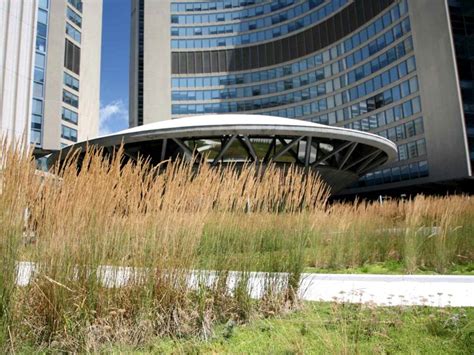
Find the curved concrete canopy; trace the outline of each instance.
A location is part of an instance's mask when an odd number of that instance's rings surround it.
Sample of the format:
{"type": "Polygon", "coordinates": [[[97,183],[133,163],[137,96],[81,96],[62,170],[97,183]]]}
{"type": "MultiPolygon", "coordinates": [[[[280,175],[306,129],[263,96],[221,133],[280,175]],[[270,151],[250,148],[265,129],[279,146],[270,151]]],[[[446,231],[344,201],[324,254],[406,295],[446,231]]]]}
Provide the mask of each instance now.
{"type": "Polygon", "coordinates": [[[396,145],[392,141],[376,135],[360,131],[318,124],[300,120],[260,115],[235,114],[231,115],[204,115],[157,122],[132,128],[68,146],[52,156],[53,161],[64,156],[72,149],[83,149],[87,144],[103,147],[107,151],[124,143],[125,155],[130,159],[136,159],[140,155],[151,159],[154,164],[180,155],[186,157],[197,154],[213,165],[231,162],[235,163],[252,161],[264,164],[273,162],[279,165],[295,164],[317,170],[332,187],[333,192],[340,190],[356,180],[360,176],[386,163],[394,160],[397,155],[396,145]]]}

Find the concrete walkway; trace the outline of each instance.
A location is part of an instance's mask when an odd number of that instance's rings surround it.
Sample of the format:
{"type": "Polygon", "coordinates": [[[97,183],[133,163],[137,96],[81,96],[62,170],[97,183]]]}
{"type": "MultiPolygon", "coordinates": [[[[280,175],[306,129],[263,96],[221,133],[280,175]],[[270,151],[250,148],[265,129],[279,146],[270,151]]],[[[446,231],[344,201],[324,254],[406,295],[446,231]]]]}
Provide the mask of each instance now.
{"type": "MultiPolygon", "coordinates": [[[[353,303],[371,303],[375,305],[395,306],[400,305],[424,305],[438,307],[474,307],[474,276],[403,275],[337,274],[303,274],[298,295],[304,300],[311,301],[346,302],[353,303]]],[[[99,278],[105,287],[121,287],[131,282],[137,282],[143,274],[143,270],[125,267],[101,266],[97,273],[99,278]]],[[[269,279],[267,274],[259,272],[254,272],[249,275],[248,287],[252,297],[260,298],[269,279]]],[[[189,281],[190,287],[195,287],[200,281],[210,285],[216,280],[217,274],[212,271],[206,271],[196,270],[189,273],[189,281]]],[[[18,265],[17,285],[24,286],[30,283],[35,269],[35,264],[21,261],[18,265]]],[[[234,288],[241,275],[239,272],[230,272],[227,281],[227,285],[230,290],[234,288]]],[[[280,285],[286,285],[285,281],[288,275],[284,273],[272,274],[272,280],[277,280],[280,285]]]]}
{"type": "Polygon", "coordinates": [[[301,285],[302,299],[313,301],[332,301],[358,303],[372,302],[377,305],[425,305],[439,307],[453,306],[457,307],[474,306],[474,276],[403,275],[373,275],[335,274],[305,274],[301,285]]]}

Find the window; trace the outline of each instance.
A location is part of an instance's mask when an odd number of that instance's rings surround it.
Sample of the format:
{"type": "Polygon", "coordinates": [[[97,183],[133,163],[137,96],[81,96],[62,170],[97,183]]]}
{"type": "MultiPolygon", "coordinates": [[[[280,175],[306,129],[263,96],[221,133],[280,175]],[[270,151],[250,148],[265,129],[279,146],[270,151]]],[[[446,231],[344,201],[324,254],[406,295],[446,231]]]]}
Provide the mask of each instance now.
{"type": "Polygon", "coordinates": [[[48,0],[39,0],[39,6],[42,10],[43,9],[47,10],[48,8],[48,0]]]}
{"type": "Polygon", "coordinates": [[[36,42],[36,50],[43,52],[46,52],[46,39],[42,37],[38,36],[37,35],[36,42]]]}
{"type": "Polygon", "coordinates": [[[410,58],[406,61],[407,65],[407,68],[408,72],[411,72],[416,69],[415,59],[416,58],[412,57],[410,58]]]}
{"type": "Polygon", "coordinates": [[[76,124],[78,123],[78,114],[75,112],[63,107],[62,110],[62,119],[69,122],[76,124]]]}
{"type": "Polygon", "coordinates": [[[415,76],[409,80],[410,92],[410,93],[414,93],[418,91],[418,84],[417,77],[415,76]]]}
{"type": "Polygon", "coordinates": [[[420,98],[418,97],[417,97],[412,100],[413,112],[415,114],[420,112],[421,110],[420,98]]]}
{"type": "Polygon", "coordinates": [[[81,42],[81,32],[76,29],[68,23],[66,23],[66,34],[73,38],[73,39],[79,43],[81,42]]]}
{"type": "Polygon", "coordinates": [[[77,130],[74,129],[63,125],[61,127],[61,138],[63,138],[69,140],[73,142],[77,142],[77,130]]]}
{"type": "Polygon", "coordinates": [[[34,81],[40,83],[44,83],[44,70],[39,68],[35,68],[34,71],[34,81]]]}
{"type": "Polygon", "coordinates": [[[407,146],[405,145],[399,145],[398,147],[399,159],[400,161],[407,160],[408,158],[407,146]]]}
{"type": "Polygon", "coordinates": [[[80,28],[82,27],[82,20],[81,16],[68,7],[67,10],[67,18],[76,25],[80,28]]]}
{"type": "Polygon", "coordinates": [[[40,68],[44,68],[45,64],[45,55],[38,53],[36,53],[35,58],[35,66],[40,68]]]}
{"type": "Polygon", "coordinates": [[[80,74],[80,48],[68,40],[66,38],[65,49],[65,60],[64,65],[65,67],[73,72],[78,75],[80,74]]]}
{"type": "Polygon", "coordinates": [[[41,100],[33,99],[32,112],[34,114],[38,115],[42,115],[43,104],[41,100]]]}
{"type": "Polygon", "coordinates": [[[418,156],[422,156],[426,154],[426,144],[424,139],[423,139],[416,141],[417,146],[418,156]]]}
{"type": "Polygon", "coordinates": [[[32,143],[39,146],[40,144],[41,146],[41,131],[36,130],[32,129],[30,133],[31,134],[30,138],[31,142],[32,143]]]}
{"type": "Polygon", "coordinates": [[[419,167],[419,169],[420,177],[425,177],[429,175],[428,166],[428,165],[426,161],[422,161],[418,163],[419,167]]]}
{"type": "Polygon", "coordinates": [[[47,20],[48,16],[47,11],[41,10],[41,8],[38,12],[38,22],[42,24],[47,25],[48,21],[47,20]]]}
{"type": "Polygon", "coordinates": [[[33,85],[33,96],[35,97],[42,98],[43,96],[43,84],[38,83],[34,82],[33,85]]]}
{"type": "Polygon", "coordinates": [[[404,117],[408,117],[412,115],[413,113],[411,102],[412,101],[408,101],[404,103],[403,106],[404,117]]]}
{"type": "Polygon", "coordinates": [[[414,121],[415,129],[416,134],[420,134],[424,132],[423,122],[421,117],[419,118],[418,118],[414,121]]]}
{"type": "Polygon", "coordinates": [[[74,107],[78,108],[79,104],[79,97],[65,90],[63,90],[63,102],[68,104],[74,107]]]}
{"type": "Polygon", "coordinates": [[[80,12],[82,12],[82,9],[83,5],[82,0],[68,0],[69,5],[70,4],[80,12]]]}
{"type": "Polygon", "coordinates": [[[79,80],[75,78],[69,74],[65,72],[64,75],[64,84],[70,88],[75,89],[73,90],[79,91],[79,80]]]}
{"type": "Polygon", "coordinates": [[[47,36],[47,12],[42,10],[39,10],[38,14],[37,31],[37,35],[46,38],[47,36]]]}
{"type": "Polygon", "coordinates": [[[410,159],[415,158],[418,156],[417,151],[417,143],[415,142],[411,142],[407,144],[408,150],[408,156],[410,159]]]}
{"type": "Polygon", "coordinates": [[[32,115],[31,120],[31,128],[34,129],[41,130],[42,126],[42,116],[38,115],[32,115]]]}

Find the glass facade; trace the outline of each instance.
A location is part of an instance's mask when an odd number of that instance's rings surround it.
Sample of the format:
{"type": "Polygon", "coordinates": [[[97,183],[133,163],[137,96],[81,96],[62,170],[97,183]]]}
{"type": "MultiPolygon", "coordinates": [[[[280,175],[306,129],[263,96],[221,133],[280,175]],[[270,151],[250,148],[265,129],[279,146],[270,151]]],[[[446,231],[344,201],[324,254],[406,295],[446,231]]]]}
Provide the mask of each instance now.
{"type": "Polygon", "coordinates": [[[236,9],[232,6],[209,9],[209,3],[172,2],[171,6],[172,90],[171,105],[172,117],[219,113],[237,113],[264,114],[305,120],[375,133],[397,143],[399,150],[398,160],[385,169],[365,175],[356,185],[362,187],[425,177],[429,175],[423,117],[407,1],[376,0],[332,1],[285,0],[236,9]],[[288,30],[296,21],[301,25],[293,31],[288,30]],[[276,3],[282,5],[272,10],[271,5],[276,3]]]}

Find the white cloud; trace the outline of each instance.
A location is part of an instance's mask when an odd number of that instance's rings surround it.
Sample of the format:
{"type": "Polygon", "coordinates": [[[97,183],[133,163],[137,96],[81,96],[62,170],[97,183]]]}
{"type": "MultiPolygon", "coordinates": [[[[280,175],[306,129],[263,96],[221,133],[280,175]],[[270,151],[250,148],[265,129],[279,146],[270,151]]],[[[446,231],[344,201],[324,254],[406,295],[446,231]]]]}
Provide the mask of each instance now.
{"type": "Polygon", "coordinates": [[[99,133],[102,135],[112,133],[124,129],[128,127],[128,111],[123,101],[121,100],[117,100],[110,102],[105,105],[101,104],[100,113],[100,120],[99,133]]]}

